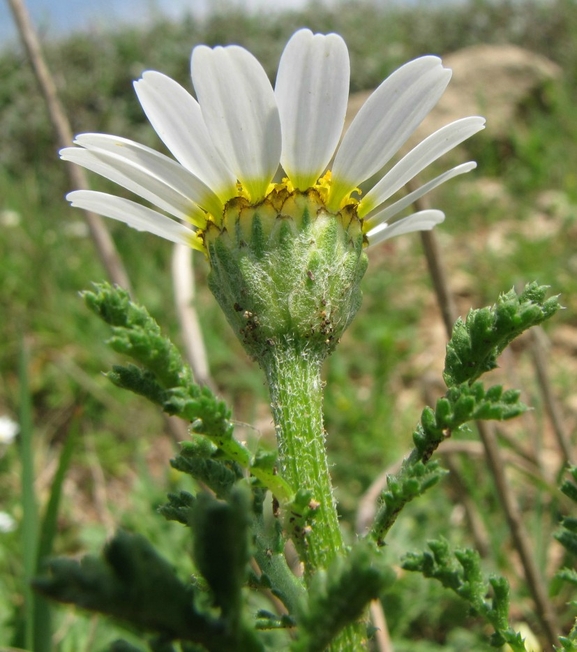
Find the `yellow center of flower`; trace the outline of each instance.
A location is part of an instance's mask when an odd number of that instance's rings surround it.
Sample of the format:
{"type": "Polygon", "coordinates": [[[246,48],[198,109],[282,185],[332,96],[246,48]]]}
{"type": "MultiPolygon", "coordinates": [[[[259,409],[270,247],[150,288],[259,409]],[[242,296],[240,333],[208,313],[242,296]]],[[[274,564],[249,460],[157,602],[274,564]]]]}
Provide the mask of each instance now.
{"type": "Polygon", "coordinates": [[[342,223],[345,229],[351,231],[351,235],[366,232],[362,219],[357,214],[358,199],[352,196],[361,192],[357,187],[343,197],[340,203],[339,210],[335,212],[327,208],[331,191],[332,179],[330,169],[307,191],[296,190],[289,178],[285,178],[280,182],[270,184],[264,199],[255,204],[251,203],[249,194],[243,187],[241,183],[237,183],[236,195],[225,203],[221,215],[216,216],[205,212],[201,221],[196,215],[193,223],[199,228],[191,238],[191,246],[206,253],[209,241],[221,235],[227,234],[238,242],[239,247],[250,240],[253,221],[257,217],[264,236],[271,236],[279,229],[281,224],[289,219],[296,230],[305,222],[322,215],[331,215],[342,223]]]}

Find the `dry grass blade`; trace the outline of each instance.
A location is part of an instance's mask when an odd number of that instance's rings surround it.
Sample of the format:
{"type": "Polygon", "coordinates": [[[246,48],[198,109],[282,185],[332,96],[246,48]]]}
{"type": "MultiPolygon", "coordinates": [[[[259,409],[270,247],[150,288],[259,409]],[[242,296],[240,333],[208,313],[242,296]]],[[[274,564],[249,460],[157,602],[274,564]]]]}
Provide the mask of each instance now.
{"type": "Polygon", "coordinates": [[[379,652],[394,652],[393,644],[389,633],[384,611],[380,601],[374,600],[370,605],[370,614],[372,622],[376,629],[373,639],[379,652]]]}
{"type": "Polygon", "coordinates": [[[563,419],[560,407],[557,402],[553,393],[549,376],[546,355],[545,334],[541,328],[537,327],[531,330],[530,334],[532,338],[531,351],[536,374],[546,410],[549,416],[557,442],[563,458],[562,469],[572,458],[571,445],[563,424],[563,419]]]}
{"type": "Polygon", "coordinates": [[[198,316],[195,305],[195,291],[193,267],[193,253],[191,248],[181,245],[176,245],[173,250],[172,263],[172,276],[177,314],[182,334],[186,356],[191,366],[195,380],[199,384],[214,388],[210,374],[207,357],[198,316]]]}

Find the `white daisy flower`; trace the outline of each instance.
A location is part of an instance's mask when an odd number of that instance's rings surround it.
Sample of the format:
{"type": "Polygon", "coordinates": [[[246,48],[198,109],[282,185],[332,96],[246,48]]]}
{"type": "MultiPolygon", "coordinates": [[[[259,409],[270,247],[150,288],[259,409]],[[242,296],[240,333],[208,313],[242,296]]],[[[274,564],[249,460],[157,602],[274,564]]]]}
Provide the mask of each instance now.
{"type": "Polygon", "coordinates": [[[83,208],[173,241],[205,251],[205,235],[208,228],[224,229],[226,206],[238,197],[255,207],[283,188],[284,196],[315,189],[328,215],[355,208],[368,246],[406,232],[430,229],[445,219],[440,210],[424,210],[399,219],[399,215],[418,198],[449,179],[473,169],[477,164],[470,162],[454,167],[389,206],[387,200],[435,160],[484,127],[484,118],[470,117],[455,121],[429,136],[394,165],[364,197],[357,187],[386,166],[441,97],[452,75],[437,56],[427,56],[411,61],[394,72],[370,96],[341,140],[349,89],[349,58],[345,41],[336,34],[320,35],[303,28],[293,35],[282,54],[274,89],[257,59],[241,46],[197,47],[192,52],[192,78],[197,100],[175,81],[159,72],[146,71],[134,87],[147,117],[175,160],[131,140],[106,134],[82,134],[74,140],[77,146],[63,149],[60,156],[110,179],[154,205],[156,209],[110,194],[87,190],[73,191],[67,197],[74,206],[83,208]],[[284,181],[273,183],[281,165],[284,181]]]}
{"type": "Polygon", "coordinates": [[[4,444],[7,445],[12,443],[16,437],[19,431],[19,424],[7,416],[3,415],[0,418],[0,444],[4,444]]]}

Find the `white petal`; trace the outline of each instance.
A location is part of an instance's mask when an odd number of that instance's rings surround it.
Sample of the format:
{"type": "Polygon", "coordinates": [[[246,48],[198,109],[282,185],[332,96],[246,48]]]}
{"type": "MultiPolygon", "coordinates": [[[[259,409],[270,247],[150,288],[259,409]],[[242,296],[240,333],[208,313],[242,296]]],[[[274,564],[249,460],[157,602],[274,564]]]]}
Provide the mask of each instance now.
{"type": "Polygon", "coordinates": [[[198,46],[192,52],[192,77],[204,120],[212,139],[224,160],[248,192],[253,203],[262,198],[279,165],[281,150],[280,120],[273,90],[264,70],[255,57],[243,48],[237,46],[219,47],[212,49],[205,46],[198,46]]]}
{"type": "Polygon", "coordinates": [[[384,209],[376,209],[365,218],[365,223],[372,226],[376,225],[389,220],[424,195],[443,183],[454,177],[468,172],[472,170],[477,166],[476,162],[471,161],[457,166],[435,178],[384,209]]]}
{"type": "Polygon", "coordinates": [[[295,33],[286,46],[280,61],[275,89],[280,115],[282,134],[282,150],[281,163],[286,173],[296,188],[305,190],[313,185],[326,167],[335,150],[342,132],[348,99],[350,67],[347,47],[343,39],[335,34],[314,34],[308,29],[302,29],[295,33]]]}
{"type": "Polygon", "coordinates": [[[474,134],[484,128],[485,119],[481,117],[468,117],[454,122],[438,130],[421,142],[405,156],[370,190],[360,203],[359,210],[359,215],[364,216],[382,203],[429,165],[441,156],[474,134]]]}
{"type": "Polygon", "coordinates": [[[235,194],[236,178],[219,155],[207,131],[198,102],[180,84],[160,72],[148,71],[143,74],[142,79],[134,83],[138,98],[149,121],[159,136],[174,156],[181,164],[209,186],[224,202],[235,194]]]}
{"type": "Polygon", "coordinates": [[[333,167],[333,183],[330,203],[332,208],[337,207],[343,197],[355,187],[382,168],[399,149],[441,97],[451,77],[451,71],[443,68],[439,57],[426,56],[407,63],[392,74],[375,90],[358,113],[345,135],[336,155],[333,167]]]}
{"type": "Polygon", "coordinates": [[[369,247],[393,237],[415,231],[430,230],[440,223],[444,221],[445,217],[444,212],[437,210],[431,209],[418,212],[404,218],[392,224],[381,224],[367,233],[367,237],[369,241],[369,247]]]}
{"type": "Polygon", "coordinates": [[[188,219],[191,213],[196,213],[198,204],[216,216],[222,214],[222,204],[217,196],[201,181],[190,172],[171,159],[147,147],[123,138],[102,134],[82,134],[73,141],[82,147],[65,148],[61,153],[61,157],[85,167],[115,182],[181,219],[188,219]]]}
{"type": "Polygon", "coordinates": [[[77,147],[62,149],[60,153],[62,159],[77,164],[110,180],[120,185],[180,219],[186,220],[188,212],[181,197],[173,197],[163,188],[160,196],[155,192],[151,192],[145,183],[150,180],[146,174],[140,175],[140,182],[135,181],[138,174],[129,169],[127,174],[123,173],[125,167],[122,163],[108,162],[105,152],[99,157],[96,152],[77,147]]]}
{"type": "Polygon", "coordinates": [[[140,231],[146,231],[173,242],[193,246],[194,234],[193,230],[153,210],[129,200],[101,192],[86,190],[80,190],[69,193],[67,197],[72,206],[97,213],[106,217],[120,221],[140,231]]]}

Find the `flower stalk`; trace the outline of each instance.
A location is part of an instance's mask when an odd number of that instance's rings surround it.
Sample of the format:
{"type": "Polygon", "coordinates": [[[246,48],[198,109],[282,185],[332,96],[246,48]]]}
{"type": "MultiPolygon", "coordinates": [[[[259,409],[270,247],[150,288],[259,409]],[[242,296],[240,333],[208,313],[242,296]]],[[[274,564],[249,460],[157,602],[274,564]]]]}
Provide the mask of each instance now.
{"type": "Polygon", "coordinates": [[[340,530],[330,476],[325,443],[325,432],[323,427],[321,366],[322,360],[288,341],[278,345],[264,361],[265,371],[270,392],[279,452],[279,472],[291,486],[310,493],[308,505],[312,518],[310,524],[291,526],[290,520],[301,520],[290,510],[285,516],[301,559],[304,563],[306,577],[310,577],[318,568],[327,568],[337,555],[344,552],[344,544],[340,530]]]}
{"type": "MultiPolygon", "coordinates": [[[[346,547],[341,533],[333,491],[325,443],[326,435],[323,425],[323,382],[321,378],[321,367],[324,358],[315,355],[308,349],[297,346],[290,339],[275,347],[262,362],[270,392],[279,452],[279,472],[291,486],[299,489],[309,499],[301,510],[297,507],[289,508],[285,516],[285,527],[287,532],[292,532],[292,538],[305,571],[305,579],[309,583],[317,572],[328,568],[337,558],[345,555],[346,547]],[[309,516],[302,525],[302,512],[309,516]]],[[[359,622],[346,627],[338,634],[329,647],[330,652],[359,652],[365,648],[364,626],[359,622]]]]}

